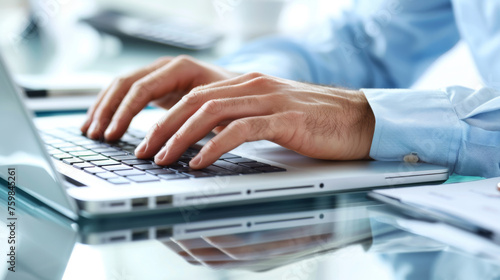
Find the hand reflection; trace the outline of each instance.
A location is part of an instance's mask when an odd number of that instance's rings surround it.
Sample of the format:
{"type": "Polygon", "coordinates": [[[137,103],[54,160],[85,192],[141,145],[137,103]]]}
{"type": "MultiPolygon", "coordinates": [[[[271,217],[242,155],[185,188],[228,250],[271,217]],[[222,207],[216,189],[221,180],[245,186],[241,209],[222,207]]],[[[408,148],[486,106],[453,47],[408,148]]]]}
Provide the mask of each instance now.
{"type": "Polygon", "coordinates": [[[349,231],[351,234],[346,234],[346,228],[340,228],[338,223],[326,223],[317,225],[271,230],[251,232],[220,236],[202,236],[190,239],[180,239],[172,238],[164,244],[188,262],[194,265],[202,265],[217,269],[243,269],[253,271],[265,271],[294,262],[308,257],[312,257],[319,253],[326,253],[356,242],[369,239],[370,235],[369,229],[349,231]]]}

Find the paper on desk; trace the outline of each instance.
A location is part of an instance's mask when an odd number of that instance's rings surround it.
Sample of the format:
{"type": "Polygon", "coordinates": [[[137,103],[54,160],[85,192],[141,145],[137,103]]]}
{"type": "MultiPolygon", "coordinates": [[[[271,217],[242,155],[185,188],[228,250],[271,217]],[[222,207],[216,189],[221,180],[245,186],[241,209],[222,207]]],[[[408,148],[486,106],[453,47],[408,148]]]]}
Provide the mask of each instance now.
{"type": "Polygon", "coordinates": [[[494,232],[496,236],[500,236],[500,193],[496,187],[500,180],[500,178],[494,178],[479,181],[451,184],[426,186],[418,187],[399,188],[379,190],[373,192],[397,199],[402,203],[423,208],[429,211],[433,211],[440,214],[460,219],[474,225],[494,232]]]}

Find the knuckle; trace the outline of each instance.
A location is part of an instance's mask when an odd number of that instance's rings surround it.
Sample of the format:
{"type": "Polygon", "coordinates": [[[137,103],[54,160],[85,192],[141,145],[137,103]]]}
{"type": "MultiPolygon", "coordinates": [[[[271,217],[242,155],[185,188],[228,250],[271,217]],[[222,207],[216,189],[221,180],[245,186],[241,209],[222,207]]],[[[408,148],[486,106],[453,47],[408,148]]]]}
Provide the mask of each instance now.
{"type": "Polygon", "coordinates": [[[178,145],[178,144],[183,142],[182,137],[183,139],[183,133],[179,131],[173,135],[170,140],[172,144],[172,146],[174,146],[178,145]]]}
{"type": "Polygon", "coordinates": [[[262,87],[266,87],[272,85],[272,83],[275,81],[269,76],[259,76],[261,77],[257,77],[249,81],[249,84],[253,86],[262,87]]]}
{"type": "Polygon", "coordinates": [[[204,112],[210,114],[217,114],[222,111],[223,107],[223,102],[218,100],[210,100],[204,104],[201,108],[202,112],[204,112]]]}
{"type": "Polygon", "coordinates": [[[152,85],[146,81],[145,80],[141,80],[136,82],[132,85],[131,90],[130,92],[132,96],[128,98],[133,98],[133,100],[129,100],[136,103],[138,102],[145,101],[142,99],[147,99],[151,97],[151,94],[154,89],[152,85]]]}
{"type": "Polygon", "coordinates": [[[160,123],[155,123],[151,128],[147,136],[145,137],[150,137],[158,133],[161,129],[160,125],[158,124],[160,123]]]}
{"type": "Polygon", "coordinates": [[[193,63],[194,61],[194,60],[191,56],[187,55],[183,55],[185,54],[181,55],[180,55],[176,57],[176,60],[181,63],[193,63]]]}
{"type": "Polygon", "coordinates": [[[167,63],[172,60],[172,57],[166,56],[162,56],[164,57],[161,57],[155,60],[153,64],[155,65],[158,64],[162,65],[167,63]]]}
{"type": "Polygon", "coordinates": [[[133,92],[137,95],[137,94],[141,95],[147,92],[148,91],[148,87],[147,83],[143,80],[138,80],[140,81],[137,81],[132,85],[131,90],[133,92]]]}
{"type": "Polygon", "coordinates": [[[265,75],[259,72],[251,72],[246,74],[245,73],[245,77],[250,78],[248,79],[253,79],[258,78],[263,76],[265,75]]]}
{"type": "Polygon", "coordinates": [[[243,136],[245,139],[248,136],[251,125],[249,121],[245,119],[240,119],[235,121],[230,124],[230,129],[234,131],[239,135],[243,136]]]}
{"type": "Polygon", "coordinates": [[[205,144],[204,149],[209,153],[213,153],[218,151],[218,145],[214,139],[211,139],[205,144]]]}
{"type": "Polygon", "coordinates": [[[126,76],[121,76],[123,77],[118,77],[113,80],[113,84],[118,87],[125,86],[125,85],[130,83],[130,78],[126,76]]]}
{"type": "Polygon", "coordinates": [[[306,113],[301,111],[290,111],[283,114],[282,115],[283,120],[290,122],[300,122],[304,121],[307,117],[306,113]]]}
{"type": "Polygon", "coordinates": [[[202,99],[202,97],[204,90],[199,87],[198,87],[194,89],[189,93],[183,96],[182,100],[186,103],[192,105],[199,103],[202,99]]]}

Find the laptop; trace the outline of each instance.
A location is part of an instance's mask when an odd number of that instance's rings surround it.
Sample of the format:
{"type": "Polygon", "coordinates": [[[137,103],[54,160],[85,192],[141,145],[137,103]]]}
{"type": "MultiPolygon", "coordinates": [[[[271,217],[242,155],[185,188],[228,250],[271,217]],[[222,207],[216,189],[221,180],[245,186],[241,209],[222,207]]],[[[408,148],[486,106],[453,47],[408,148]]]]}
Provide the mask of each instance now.
{"type": "MultiPolygon", "coordinates": [[[[32,197],[19,192],[16,196],[16,212],[18,227],[16,231],[16,238],[21,241],[16,248],[15,272],[6,270],[4,279],[69,279],[82,270],[74,268],[81,264],[82,257],[89,261],[89,250],[93,252],[92,256],[105,255],[111,251],[118,250],[125,259],[137,254],[122,254],[134,246],[133,242],[150,242],[140,245],[161,250],[162,256],[182,266],[181,255],[176,255],[183,250],[179,245],[186,245],[194,251],[215,248],[202,240],[213,240],[215,245],[227,252],[237,259],[233,263],[239,267],[255,267],[254,259],[259,261],[259,266],[270,269],[307,258],[313,258],[352,244],[370,244],[372,235],[381,233],[370,228],[369,215],[369,208],[379,203],[365,199],[356,199],[347,206],[343,198],[333,196],[326,198],[313,198],[260,204],[251,214],[246,207],[215,208],[186,215],[171,215],[163,213],[155,215],[109,220],[82,219],[76,222],[60,214],[32,197]]],[[[6,182],[0,182],[0,211],[7,212],[8,206],[6,182]]],[[[10,223],[9,216],[0,217],[3,228],[10,223]]],[[[222,265],[217,268],[227,268],[227,255],[222,265]]],[[[220,256],[203,254],[207,257],[224,257],[224,252],[220,256]]],[[[143,263],[150,260],[141,258],[143,263]]],[[[182,267],[176,271],[184,271],[182,267]]]]}
{"type": "Polygon", "coordinates": [[[164,111],[158,110],[146,110],[135,118],[128,133],[117,143],[105,143],[87,139],[77,130],[86,117],[82,114],[39,118],[34,118],[24,104],[22,92],[13,82],[4,62],[0,58],[0,130],[2,134],[0,141],[0,176],[12,186],[19,188],[70,218],[75,219],[82,217],[94,218],[115,215],[142,214],[146,212],[165,211],[182,207],[204,207],[225,204],[236,204],[322,195],[329,193],[417,183],[443,181],[448,178],[448,168],[423,163],[413,164],[398,162],[356,161],[342,162],[311,159],[266,141],[246,143],[222,157],[210,167],[203,170],[190,170],[187,164],[206,139],[201,141],[191,148],[173,166],[156,166],[153,161],[135,159],[133,151],[147,130],[164,111]]]}

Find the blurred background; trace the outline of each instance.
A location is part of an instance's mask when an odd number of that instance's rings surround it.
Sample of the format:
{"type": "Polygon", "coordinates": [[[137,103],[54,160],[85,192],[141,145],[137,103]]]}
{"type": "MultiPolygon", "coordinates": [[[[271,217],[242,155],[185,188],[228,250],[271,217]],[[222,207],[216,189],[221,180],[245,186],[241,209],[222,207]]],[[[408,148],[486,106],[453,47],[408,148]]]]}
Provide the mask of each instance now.
{"type": "MultiPolygon", "coordinates": [[[[247,42],[258,37],[278,33],[299,34],[315,27],[328,18],[337,16],[351,5],[351,0],[186,0],[180,1],[164,0],[0,0],[0,48],[3,56],[18,82],[25,87],[33,89],[54,88],[87,90],[91,93],[110,82],[112,78],[150,63],[160,56],[186,54],[208,62],[212,62],[236,50],[247,42]]],[[[475,88],[481,85],[466,45],[460,43],[434,65],[414,87],[421,88],[435,88],[457,84],[475,88]]]]}

